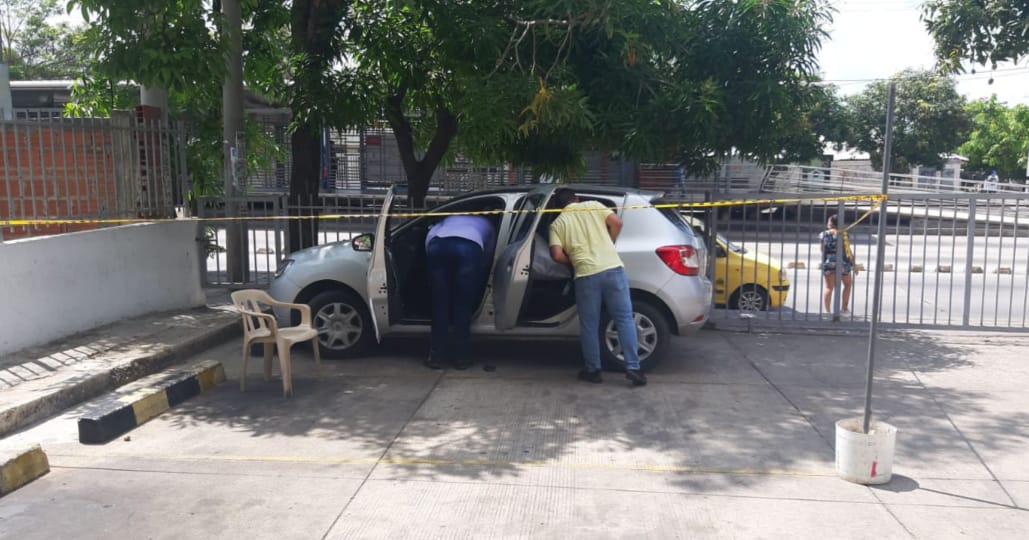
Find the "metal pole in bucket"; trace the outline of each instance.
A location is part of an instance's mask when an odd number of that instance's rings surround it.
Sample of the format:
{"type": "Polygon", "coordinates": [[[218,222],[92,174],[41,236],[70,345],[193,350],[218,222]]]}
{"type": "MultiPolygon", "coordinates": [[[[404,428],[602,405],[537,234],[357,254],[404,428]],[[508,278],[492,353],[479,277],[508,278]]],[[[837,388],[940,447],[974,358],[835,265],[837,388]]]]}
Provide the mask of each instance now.
{"type": "MultiPolygon", "coordinates": [[[[883,276],[883,262],[885,258],[885,240],[888,199],[884,199],[881,203],[879,210],[879,217],[877,229],[877,249],[873,296],[873,305],[870,328],[867,364],[865,399],[863,423],[863,433],[868,434],[871,414],[871,398],[875,355],[881,304],[881,292],[883,276]]],[[[889,85],[885,137],[883,157],[883,175],[881,187],[881,194],[887,196],[890,174],[894,116],[896,83],[894,82],[889,85]]]]}

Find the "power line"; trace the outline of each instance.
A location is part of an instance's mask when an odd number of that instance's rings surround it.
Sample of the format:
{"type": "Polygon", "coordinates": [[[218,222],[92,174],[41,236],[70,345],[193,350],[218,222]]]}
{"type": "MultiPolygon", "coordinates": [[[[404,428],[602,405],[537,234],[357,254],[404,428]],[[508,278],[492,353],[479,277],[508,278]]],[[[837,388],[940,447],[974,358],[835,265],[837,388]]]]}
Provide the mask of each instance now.
{"type": "MultiPolygon", "coordinates": [[[[959,82],[994,79],[1016,76],[1024,76],[1029,75],[1029,66],[1015,66],[1017,67],[1003,68],[982,72],[947,75],[936,75],[932,78],[941,79],[953,79],[959,82]]],[[[920,78],[922,74],[914,74],[910,75],[905,75],[885,77],[856,78],[852,79],[823,79],[818,82],[824,83],[843,84],[862,84],[883,81],[900,80],[920,78]]]]}

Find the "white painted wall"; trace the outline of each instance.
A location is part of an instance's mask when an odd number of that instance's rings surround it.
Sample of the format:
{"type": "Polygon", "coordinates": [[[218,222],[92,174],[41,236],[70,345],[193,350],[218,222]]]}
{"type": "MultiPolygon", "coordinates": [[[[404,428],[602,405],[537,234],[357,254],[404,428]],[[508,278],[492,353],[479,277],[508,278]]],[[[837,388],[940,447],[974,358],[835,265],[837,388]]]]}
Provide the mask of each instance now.
{"type": "Polygon", "coordinates": [[[31,346],[41,344],[81,331],[146,313],[200,306],[206,302],[201,286],[195,223],[186,220],[125,226],[0,243],[0,356],[31,346]]]}

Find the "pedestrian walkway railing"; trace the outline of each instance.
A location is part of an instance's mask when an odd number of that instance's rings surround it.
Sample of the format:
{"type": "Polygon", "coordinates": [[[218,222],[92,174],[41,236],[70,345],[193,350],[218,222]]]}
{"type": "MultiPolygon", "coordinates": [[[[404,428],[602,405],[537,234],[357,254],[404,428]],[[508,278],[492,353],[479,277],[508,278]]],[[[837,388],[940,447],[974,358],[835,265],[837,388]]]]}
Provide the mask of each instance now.
{"type": "Polygon", "coordinates": [[[866,216],[873,203],[856,201],[804,200],[776,205],[742,205],[704,212],[712,232],[731,242],[743,254],[739,257],[719,256],[718,247],[712,248],[711,277],[724,298],[711,315],[713,321],[739,321],[742,313],[749,324],[800,325],[867,322],[871,317],[876,265],[883,265],[881,324],[892,325],[969,328],[1027,328],[1029,289],[1029,199],[1025,194],[891,193],[886,203],[887,227],[883,239],[877,236],[878,211],[866,216]],[[827,216],[838,215],[840,229],[846,228],[855,254],[856,275],[851,276],[850,297],[844,305],[842,277],[823,271],[820,234],[826,227],[827,216]],[[764,302],[756,312],[739,302],[739,287],[748,287],[763,294],[764,302]],[[789,280],[789,292],[780,303],[770,288],[780,276],[789,280]],[[877,262],[877,242],[886,242],[884,259],[877,262]],[[824,294],[832,286],[827,307],[824,294]]]}
{"type": "MultiPolygon", "coordinates": [[[[858,170],[835,167],[823,167],[792,165],[775,165],[767,169],[760,183],[760,191],[768,193],[874,193],[881,189],[882,173],[868,169],[858,170]]],[[[932,175],[890,174],[889,192],[894,194],[909,193],[1025,193],[1025,184],[1005,182],[994,185],[981,180],[965,179],[955,175],[956,171],[947,169],[932,175]]]]}

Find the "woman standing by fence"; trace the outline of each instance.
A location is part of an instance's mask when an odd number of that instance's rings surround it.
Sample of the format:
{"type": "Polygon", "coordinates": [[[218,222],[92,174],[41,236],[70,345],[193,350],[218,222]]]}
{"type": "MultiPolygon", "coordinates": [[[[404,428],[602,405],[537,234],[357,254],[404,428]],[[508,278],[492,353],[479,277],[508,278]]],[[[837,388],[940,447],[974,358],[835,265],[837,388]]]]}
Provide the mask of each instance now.
{"type": "Polygon", "coordinates": [[[843,287],[841,298],[841,313],[848,313],[852,284],[852,273],[856,275],[857,271],[853,264],[853,255],[847,237],[846,230],[841,235],[837,228],[837,215],[828,216],[827,229],[820,234],[822,258],[822,263],[821,267],[825,284],[823,295],[823,301],[826,312],[831,312],[832,295],[835,287],[836,271],[836,265],[838,261],[842,261],[841,280],[843,287]]]}

